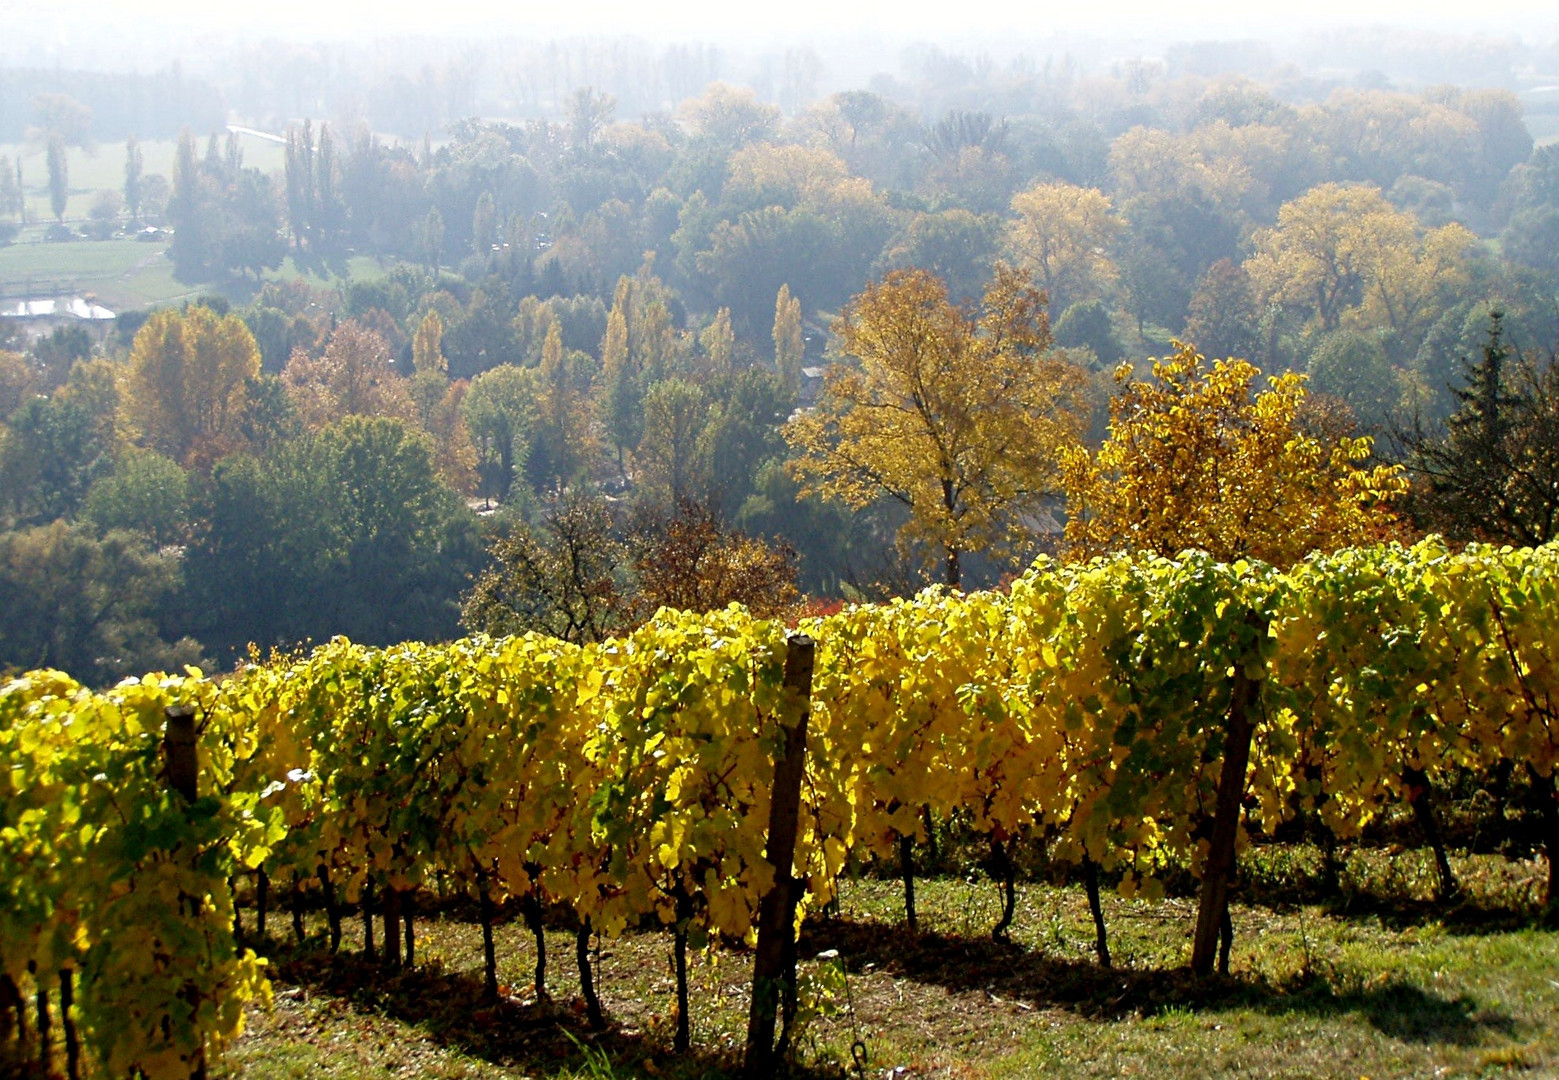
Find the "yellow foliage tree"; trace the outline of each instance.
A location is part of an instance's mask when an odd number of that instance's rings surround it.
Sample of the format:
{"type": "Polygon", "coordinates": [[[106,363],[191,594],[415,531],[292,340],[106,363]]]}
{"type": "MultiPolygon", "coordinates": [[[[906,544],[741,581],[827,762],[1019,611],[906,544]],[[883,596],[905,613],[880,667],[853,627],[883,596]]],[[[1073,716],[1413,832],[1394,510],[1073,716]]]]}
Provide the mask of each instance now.
{"type": "Polygon", "coordinates": [[[1112,401],[1109,436],[1096,454],[1077,446],[1064,451],[1062,471],[1068,503],[1067,543],[1072,555],[1083,558],[1113,550],[1152,551],[1170,557],[1187,548],[1203,549],[1223,561],[1252,558],[1287,567],[1316,550],[1329,550],[1377,539],[1394,521],[1389,504],[1408,488],[1399,466],[1362,467],[1371,452],[1371,439],[1342,437],[1324,443],[1305,432],[1298,420],[1306,398],[1304,377],[1290,373],[1268,378],[1266,390],[1252,393],[1260,372],[1245,360],[1230,359],[1208,364],[1187,344],[1172,357],[1154,363],[1153,381],[1131,381],[1129,364],[1116,373],[1122,388],[1112,401]]]}
{"type": "Polygon", "coordinates": [[[594,455],[597,449],[585,390],[579,384],[578,367],[573,358],[583,354],[569,354],[564,350],[559,325],[554,321],[547,331],[538,372],[539,391],[537,401],[539,436],[535,450],[542,456],[536,468],[560,488],[568,484],[594,455]]]}
{"type": "Polygon", "coordinates": [[[1388,327],[1413,346],[1443,309],[1443,301],[1468,281],[1467,254],[1477,239],[1459,223],[1425,231],[1413,216],[1392,206],[1374,186],[1329,183],[1320,185],[1282,206],[1276,227],[1256,234],[1254,255],[1244,264],[1262,298],[1302,309],[1325,330],[1334,330],[1347,321],[1361,328],[1388,327]]]}
{"type": "Polygon", "coordinates": [[[447,376],[449,363],[442,353],[442,339],[444,332],[444,323],[437,310],[430,308],[421,320],[413,337],[413,369],[416,374],[430,373],[447,376]]]}
{"type": "Polygon", "coordinates": [[[700,335],[699,341],[703,347],[713,372],[717,374],[728,374],[731,369],[735,340],[729,308],[722,307],[717,310],[715,317],[700,335]]]}
{"type": "Polygon", "coordinates": [[[295,350],[283,371],[281,378],[305,425],[317,431],[351,415],[392,417],[416,425],[422,422],[406,379],[394,371],[393,359],[383,337],[352,319],[337,326],[320,358],[313,358],[301,349],[295,350]]]}
{"type": "Polygon", "coordinates": [[[246,381],[259,375],[261,360],[258,346],[246,325],[235,315],[220,316],[207,307],[197,304],[184,313],[166,310],[153,314],[136,334],[127,367],[121,413],[123,425],[133,440],[189,467],[208,468],[216,459],[243,446],[242,421],[247,399],[246,381]]]}
{"type": "Polygon", "coordinates": [[[1022,268],[1030,273],[1045,292],[1050,317],[1073,302],[1096,298],[1114,282],[1119,272],[1107,252],[1120,227],[1108,197],[1097,189],[1057,182],[1039,184],[1014,196],[1010,206],[1017,216],[1008,233],[1008,245],[1022,268]]]}
{"type": "Polygon", "coordinates": [[[784,381],[787,391],[793,395],[799,392],[804,358],[804,341],[800,300],[792,297],[788,284],[782,284],[778,292],[773,330],[776,368],[784,381]]]}
{"type": "Polygon", "coordinates": [[[784,435],[801,453],[791,467],[807,492],[817,492],[859,509],[885,496],[898,501],[911,512],[899,535],[901,546],[932,548],[950,586],[960,585],[962,553],[989,550],[1000,557],[1023,539],[1022,515],[1058,483],[1057,451],[1075,440],[1082,426],[1079,402],[1086,380],[1082,371],[1047,355],[1050,339],[1043,297],[1015,269],[999,266],[978,310],[964,310],[950,303],[944,283],[922,270],[899,271],[872,285],[848,305],[834,329],[855,365],[835,364],[827,373],[818,407],[789,421],[784,435]]]}

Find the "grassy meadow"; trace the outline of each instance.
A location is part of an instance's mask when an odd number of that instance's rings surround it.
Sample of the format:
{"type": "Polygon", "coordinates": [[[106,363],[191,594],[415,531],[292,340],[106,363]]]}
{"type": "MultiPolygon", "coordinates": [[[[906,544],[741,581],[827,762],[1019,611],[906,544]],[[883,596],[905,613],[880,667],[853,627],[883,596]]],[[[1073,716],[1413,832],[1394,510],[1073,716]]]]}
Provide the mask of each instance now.
{"type": "MultiPolygon", "coordinates": [[[[1316,852],[1247,855],[1242,878],[1262,902],[1236,901],[1231,974],[1198,983],[1186,969],[1196,902],[1188,897],[1155,904],[1104,896],[1114,967],[1106,971],[1095,960],[1092,922],[1081,888],[1040,882],[1022,886],[1010,942],[994,943],[988,934],[998,915],[998,891],[978,872],[918,882],[919,931],[904,928],[900,882],[871,876],[844,883],[838,910],[808,919],[800,944],[803,1011],[815,1013],[798,1037],[797,1076],[994,1079],[1013,1077],[1206,1077],[1339,1078],[1550,1076],[1559,1074],[1559,931],[1541,928],[1534,905],[1546,865],[1482,855],[1455,860],[1465,895],[1453,908],[1432,905],[1433,870],[1425,852],[1373,849],[1346,858],[1342,897],[1324,905],[1306,897],[1303,866],[1316,852]]],[[[277,996],[273,1010],[251,1007],[247,1032],[230,1050],[220,1074],[238,1080],[331,1077],[539,1078],[736,1076],[739,1071],[748,1004],[750,956],[740,949],[690,954],[692,1052],[673,1055],[674,997],[669,935],[639,932],[599,944],[596,984],[609,1015],[608,1031],[593,1034],[585,1026],[570,932],[562,924],[548,933],[548,999],[537,1000],[531,985],[535,946],[518,916],[496,928],[500,999],[483,1002],[481,932],[458,902],[418,922],[416,969],[390,974],[360,956],[361,923],[349,918],[341,954],[331,958],[321,943],[322,919],[306,916],[307,942],[294,945],[285,910],[272,910],[266,939],[277,996]]],[[[242,912],[252,935],[255,912],[242,912]]]]}

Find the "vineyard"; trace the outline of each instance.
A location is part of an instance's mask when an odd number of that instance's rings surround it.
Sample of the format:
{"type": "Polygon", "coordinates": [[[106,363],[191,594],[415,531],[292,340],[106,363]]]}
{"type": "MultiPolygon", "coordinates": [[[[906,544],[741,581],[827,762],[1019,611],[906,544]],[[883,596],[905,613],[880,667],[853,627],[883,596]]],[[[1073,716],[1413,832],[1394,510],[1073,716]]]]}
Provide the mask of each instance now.
{"type": "MultiPolygon", "coordinates": [[[[1040,561],[1002,593],[928,593],[783,627],[734,608],[702,616],[664,611],[631,635],[582,648],[535,635],[370,649],[339,639],[304,655],[259,659],[227,678],[152,675],[94,694],[57,672],[30,672],[0,690],[0,1055],[48,1054],[51,997],[68,1075],[199,1077],[241,1031],[246,1003],[270,1000],[264,960],[242,944],[235,891],[257,912],[285,905],[301,938],[306,912],[338,951],[348,918],[361,917],[364,949],[397,968],[417,964],[418,922],[433,904],[464,897],[482,928],[486,996],[499,996],[494,925],[517,911],[534,945],[534,993],[546,993],[548,935],[567,929],[589,1025],[609,1023],[590,944],[659,926],[670,936],[676,983],[674,1049],[690,1049],[689,949],[751,946],[754,972],[746,1060],[751,1075],[773,1074],[811,991],[796,984],[796,928],[837,906],[839,882],[865,867],[896,868],[906,923],[916,929],[916,848],[954,825],[961,842],[978,848],[1003,900],[991,936],[1009,935],[1016,917],[1018,868],[1036,852],[1084,884],[1100,967],[1112,964],[1105,892],[1183,906],[1195,924],[1188,964],[1195,979],[1226,968],[1235,943],[1228,905],[1241,855],[1258,839],[1301,832],[1326,856],[1405,805],[1434,855],[1439,898],[1449,904],[1459,888],[1436,817],[1436,796],[1454,787],[1522,784],[1534,794],[1547,852],[1559,850],[1554,771],[1559,734],[1559,549],[1449,548],[1432,540],[1316,555],[1285,574],[1259,563],[1121,556],[1072,566],[1040,561]]],[[[1547,897],[1559,898],[1559,877],[1550,858],[1547,897]]]]}

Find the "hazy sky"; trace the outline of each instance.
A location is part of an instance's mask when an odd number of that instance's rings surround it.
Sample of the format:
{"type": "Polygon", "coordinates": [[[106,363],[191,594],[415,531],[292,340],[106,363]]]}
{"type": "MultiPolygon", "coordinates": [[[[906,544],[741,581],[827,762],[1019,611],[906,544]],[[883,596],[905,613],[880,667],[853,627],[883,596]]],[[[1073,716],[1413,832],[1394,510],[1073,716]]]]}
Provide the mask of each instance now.
{"type": "Polygon", "coordinates": [[[1328,25],[1377,23],[1528,36],[1544,41],[1559,33],[1559,6],[1552,0],[1488,0],[1475,4],[1429,0],[1306,0],[1293,4],[1219,2],[1215,0],[1042,0],[1026,3],[985,0],[793,0],[765,3],[741,0],[560,0],[483,3],[469,0],[267,0],[226,5],[205,0],[76,0],[68,4],[0,0],[0,25],[16,19],[78,39],[107,24],[144,31],[165,20],[210,29],[238,18],[259,32],[290,37],[376,36],[411,32],[498,33],[535,36],[630,33],[683,40],[846,34],[864,30],[885,36],[966,38],[993,36],[1047,37],[1057,32],[1120,36],[1227,37],[1328,25]]]}

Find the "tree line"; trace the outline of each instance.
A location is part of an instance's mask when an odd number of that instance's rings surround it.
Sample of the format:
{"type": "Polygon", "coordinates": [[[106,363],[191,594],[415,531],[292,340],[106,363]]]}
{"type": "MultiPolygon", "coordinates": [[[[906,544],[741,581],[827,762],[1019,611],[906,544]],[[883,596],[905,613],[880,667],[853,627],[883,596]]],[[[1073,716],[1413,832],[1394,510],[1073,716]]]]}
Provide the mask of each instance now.
{"type": "MultiPolygon", "coordinates": [[[[801,600],[905,593],[932,578],[960,586],[994,583],[1044,546],[1098,547],[1085,523],[1134,499],[1157,499],[1194,524],[1221,495],[1105,494],[1126,466],[1106,454],[1122,404],[1217,384],[1208,430],[1158,433],[1165,446],[1233,444],[1242,402],[1285,401],[1271,434],[1306,437],[1315,451],[1270,489],[1289,493],[1273,529],[1300,538],[1306,502],[1346,497],[1395,507],[1396,526],[1531,543],[1553,535],[1543,486],[1553,397],[1546,350],[1559,341],[1554,272],[1517,243],[1555,210],[1559,155],[1531,148],[1509,95],[1489,91],[1347,92],[1298,107],[1247,81],[1208,83],[1174,126],[1127,128],[1095,155],[1058,151],[1034,125],[954,112],[927,128],[883,95],[838,94],[787,119],[748,92],[715,84],[668,121],[617,122],[609,95],[579,90],[563,123],[463,123],[443,146],[390,147],[366,132],[298,124],[276,177],[246,166],[236,138],[181,136],[169,185],[143,173],[134,142],[126,150],[126,209],[174,225],[174,265],[193,280],[248,279],[241,307],[214,296],[179,309],[127,315],[104,348],[67,329],[2,355],[0,489],[9,592],[18,602],[82,614],[9,627],[5,664],[60,664],[93,679],[202,656],[226,663],[250,643],[284,648],[343,632],[369,643],[534,625],[589,638],[633,625],[661,602],[716,607],[734,598],[782,614],[801,600]],[[324,272],[363,252],[378,255],[385,274],[320,290],[263,276],[284,254],[324,272]],[[1384,458],[1408,466],[1407,483],[1365,478],[1384,458]],[[1203,372],[1195,352],[1252,365],[1203,372]],[[753,574],[765,585],[740,595],[733,582],[753,574]]],[[[1206,527],[1190,543],[1223,542],[1206,527]]]]}

